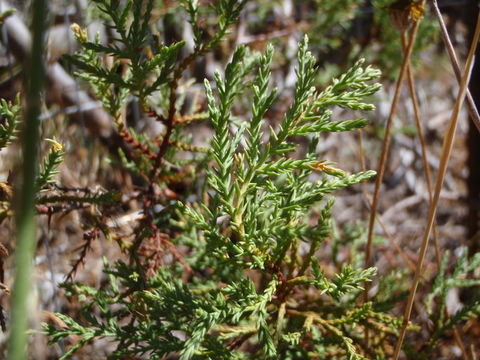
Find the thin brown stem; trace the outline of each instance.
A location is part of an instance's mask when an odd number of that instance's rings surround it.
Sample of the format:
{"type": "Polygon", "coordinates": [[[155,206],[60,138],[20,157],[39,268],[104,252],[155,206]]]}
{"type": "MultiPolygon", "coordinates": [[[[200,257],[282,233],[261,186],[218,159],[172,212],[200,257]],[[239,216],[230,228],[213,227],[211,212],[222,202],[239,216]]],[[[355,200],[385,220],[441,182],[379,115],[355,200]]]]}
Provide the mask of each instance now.
{"type": "MultiPolygon", "coordinates": [[[[452,328],[452,332],[456,343],[459,347],[460,348],[464,359],[467,360],[471,360],[470,354],[468,353],[462,340],[462,338],[458,329],[456,326],[453,326],[452,328]]],[[[447,314],[449,317],[448,311],[447,314]]]]}
{"type": "Polygon", "coordinates": [[[442,148],[439,170],[435,187],[433,200],[430,205],[429,213],[426,228],[424,232],[415,274],[404,314],[403,324],[398,341],[395,348],[394,359],[399,359],[401,349],[406,333],[411,314],[416,293],[422,272],[423,264],[429,240],[433,226],[440,194],[446,174],[448,163],[452,149],[458,122],[459,114],[465,98],[467,87],[470,77],[475,53],[480,35],[480,14],[479,14],[472,44],[470,48],[459,91],[452,114],[449,127],[446,134],[442,148]]]}
{"type": "MultiPolygon", "coordinates": [[[[425,174],[425,178],[429,197],[429,202],[431,203],[433,197],[432,190],[432,184],[430,167],[427,158],[427,148],[422,126],[421,122],[419,104],[416,92],[416,87],[411,62],[408,60],[407,71],[407,78],[409,91],[414,111],[415,124],[418,132],[418,136],[420,143],[422,160],[425,174]]],[[[440,267],[441,259],[441,255],[437,228],[434,222],[433,236],[434,234],[434,246],[437,266],[440,267]]],[[[405,54],[407,47],[405,33],[402,33],[401,40],[402,38],[402,46],[405,54]]]]}
{"type": "Polygon", "coordinates": [[[169,107],[167,117],[166,119],[162,119],[166,127],[166,131],[155,160],[151,175],[151,179],[155,179],[158,175],[162,162],[170,143],[170,139],[175,123],[176,106],[177,96],[177,90],[179,81],[184,71],[199,57],[206,53],[216,41],[216,37],[204,46],[197,49],[182,61],[181,63],[175,71],[171,83],[169,97],[169,107]]]}
{"type": "MultiPolygon", "coordinates": [[[[392,244],[396,251],[404,261],[408,267],[412,272],[415,270],[415,265],[405,252],[402,249],[399,244],[394,237],[388,230],[381,216],[377,212],[376,216],[376,220],[379,224],[383,231],[385,235],[389,240],[390,243],[392,244]]],[[[372,204],[371,198],[365,190],[364,194],[367,205],[371,208],[371,202],[372,204]]]]}
{"type": "Polygon", "coordinates": [[[470,356],[472,360],[477,360],[475,348],[474,344],[470,344],[470,356]]]}
{"type": "MultiPolygon", "coordinates": [[[[407,69],[408,75],[408,85],[414,111],[415,122],[418,133],[418,137],[420,142],[422,159],[425,175],[429,198],[429,203],[431,203],[433,199],[431,173],[427,158],[427,148],[420,117],[419,102],[416,93],[415,79],[414,79],[412,66],[410,62],[407,69]]],[[[433,235],[435,254],[437,267],[440,268],[441,260],[441,252],[439,242],[439,236],[436,222],[433,223],[433,235]]],[[[464,359],[469,360],[465,347],[462,341],[457,328],[453,327],[454,338],[457,344],[462,351],[464,359]]],[[[402,46],[405,53],[406,50],[406,39],[404,33],[402,35],[402,46]]],[[[446,317],[449,318],[450,314],[445,310],[446,317]]]]}
{"type": "MultiPolygon", "coordinates": [[[[403,251],[394,237],[390,233],[386,227],[386,225],[379,214],[377,212],[376,216],[376,220],[380,225],[384,233],[388,237],[389,241],[394,247],[397,252],[402,258],[413,273],[415,266],[404,251],[403,251]]],[[[359,154],[361,166],[361,171],[366,171],[366,167],[365,154],[363,143],[363,134],[362,130],[359,130],[359,154]]],[[[370,196],[367,191],[365,182],[362,185],[362,190],[368,209],[371,209],[372,200],[370,196]]]]}
{"type": "MultiPolygon", "coordinates": [[[[406,74],[406,72],[410,57],[412,52],[419,26],[419,21],[416,21],[410,33],[409,42],[405,53],[398,80],[397,80],[394,97],[392,103],[389,116],[387,120],[380,162],[375,183],[375,187],[370,212],[367,243],[365,258],[365,269],[371,266],[371,260],[373,237],[375,221],[379,198],[380,188],[382,184],[390,145],[391,135],[391,129],[394,117],[396,113],[401,91],[406,74]]],[[[364,301],[368,302],[368,292],[370,287],[368,283],[365,284],[364,301]]],[[[368,338],[368,332],[365,337],[368,338]]]]}
{"type": "MultiPolygon", "coordinates": [[[[442,37],[448,52],[449,58],[451,63],[457,80],[460,85],[461,79],[461,72],[457,56],[449,35],[444,21],[439,8],[436,0],[434,0],[433,3],[434,9],[441,28],[442,37]]],[[[473,98],[468,88],[467,89],[467,102],[469,114],[471,119],[480,132],[480,117],[473,98]]]]}

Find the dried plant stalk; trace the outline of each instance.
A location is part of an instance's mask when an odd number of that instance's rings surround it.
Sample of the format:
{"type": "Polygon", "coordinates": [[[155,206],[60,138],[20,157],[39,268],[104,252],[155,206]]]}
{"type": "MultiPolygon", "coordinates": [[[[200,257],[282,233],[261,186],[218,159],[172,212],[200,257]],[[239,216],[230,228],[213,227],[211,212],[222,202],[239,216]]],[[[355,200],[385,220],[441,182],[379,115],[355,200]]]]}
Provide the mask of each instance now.
{"type": "Polygon", "coordinates": [[[412,283],[409,296],[404,314],[403,326],[395,349],[394,358],[396,360],[399,358],[400,352],[407,329],[412,310],[417,288],[419,283],[430,236],[432,231],[441,190],[447,169],[448,163],[453,146],[460,110],[464,101],[467,89],[467,85],[469,81],[475,53],[480,35],[480,14],[479,14],[473,41],[469,51],[464,73],[463,74],[459,93],[457,97],[451,118],[449,127],[445,136],[441,154],[439,170],[434,191],[433,200],[430,205],[428,218],[421,245],[419,258],[417,263],[415,275],[412,283]]]}

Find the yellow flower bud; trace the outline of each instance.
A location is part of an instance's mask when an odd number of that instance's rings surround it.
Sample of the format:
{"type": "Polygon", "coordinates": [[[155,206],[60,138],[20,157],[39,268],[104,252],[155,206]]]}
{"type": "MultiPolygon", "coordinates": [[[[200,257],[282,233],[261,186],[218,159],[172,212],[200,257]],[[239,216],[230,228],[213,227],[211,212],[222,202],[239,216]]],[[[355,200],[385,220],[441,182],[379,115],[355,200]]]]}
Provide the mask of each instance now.
{"type": "Polygon", "coordinates": [[[71,26],[71,30],[72,30],[74,34],[76,39],[80,42],[83,43],[88,41],[88,38],[86,29],[82,29],[77,23],[73,23],[71,26]]]}
{"type": "Polygon", "coordinates": [[[55,152],[62,152],[64,148],[63,149],[63,145],[58,142],[54,139],[45,139],[48,141],[52,144],[52,147],[55,152]]]}

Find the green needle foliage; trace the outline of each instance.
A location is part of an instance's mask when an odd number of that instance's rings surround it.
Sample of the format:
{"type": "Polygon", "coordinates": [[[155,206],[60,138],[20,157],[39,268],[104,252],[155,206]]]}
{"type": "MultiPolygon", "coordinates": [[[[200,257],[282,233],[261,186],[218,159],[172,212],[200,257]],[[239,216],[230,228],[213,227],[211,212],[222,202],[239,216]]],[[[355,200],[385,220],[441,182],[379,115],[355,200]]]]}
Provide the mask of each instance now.
{"type": "Polygon", "coordinates": [[[8,146],[12,141],[16,139],[16,135],[18,131],[18,126],[21,120],[20,119],[22,110],[20,104],[20,95],[17,95],[15,99],[14,103],[9,103],[3,99],[0,100],[0,116],[2,117],[2,121],[0,124],[0,150],[8,146]]]}
{"type": "Polygon", "coordinates": [[[138,96],[143,101],[148,96],[170,80],[167,75],[171,73],[177,57],[178,52],[185,43],[181,42],[168,46],[160,46],[153,42],[149,26],[149,22],[153,7],[153,1],[127,1],[123,6],[118,0],[104,1],[96,0],[94,2],[102,13],[112,21],[111,27],[118,33],[118,44],[106,45],[100,44],[98,40],[94,42],[89,42],[85,33],[78,26],[74,27],[76,37],[86,51],[76,56],[68,56],[69,60],[77,67],[81,76],[96,85],[97,96],[101,99],[108,99],[109,104],[107,108],[112,111],[120,105],[122,97],[118,97],[116,103],[110,85],[112,84],[129,91],[138,96]],[[122,77],[117,73],[120,63],[118,59],[110,69],[105,68],[96,56],[99,53],[110,54],[116,58],[130,61],[129,73],[122,77]],[[157,51],[154,56],[148,57],[145,52],[146,47],[152,47],[157,51]],[[117,104],[114,108],[112,102],[117,104]],[[132,17],[133,21],[129,22],[132,17]]]}
{"type": "Polygon", "coordinates": [[[480,267],[480,252],[469,258],[467,248],[460,248],[461,255],[454,265],[450,275],[447,271],[447,266],[450,259],[450,254],[448,251],[444,257],[438,274],[434,281],[432,289],[425,300],[426,309],[434,325],[434,331],[427,345],[425,354],[435,346],[441,337],[455,326],[469,319],[480,315],[480,295],[478,288],[480,285],[480,278],[474,272],[480,267]],[[447,316],[447,297],[450,290],[464,288],[470,288],[472,294],[468,302],[460,309],[450,317],[447,316]]]}
{"type": "Polygon", "coordinates": [[[314,59],[307,50],[307,38],[300,45],[295,98],[277,130],[270,129],[270,139],[263,143],[262,118],[275,99],[276,90],[268,91],[268,67],[272,59],[273,49],[268,47],[265,55],[260,58],[260,69],[253,81],[252,119],[238,125],[235,135],[231,135],[231,107],[235,99],[248,89],[243,85],[245,75],[252,70],[249,61],[241,61],[246,55],[246,49],[241,47],[236,50],[231,63],[227,66],[224,79],[216,72],[217,101],[208,82],[205,83],[210,117],[215,130],[211,154],[216,165],[207,175],[207,182],[214,192],[208,208],[203,211],[196,211],[191,208],[183,208],[205,234],[208,257],[216,256],[227,265],[235,263],[246,268],[268,269],[281,264],[290,249],[298,247],[297,241],[309,241],[310,236],[325,233],[318,228],[322,225],[306,226],[309,211],[315,204],[324,199],[326,194],[372,177],[374,173],[370,172],[348,175],[316,159],[315,149],[319,132],[326,131],[352,130],[366,125],[366,121],[342,121],[332,127],[330,120],[331,112],[329,106],[338,105],[355,109],[368,106],[360,102],[362,96],[372,95],[379,88],[378,84],[367,85],[366,81],[379,77],[379,72],[370,68],[362,69],[360,62],[323,92],[317,93],[312,87],[316,72],[314,59]],[[295,159],[287,156],[297,148],[289,139],[302,134],[310,135],[310,150],[304,159],[295,159]],[[314,171],[337,175],[331,178],[324,176],[315,183],[307,180],[314,171]],[[221,230],[220,222],[229,225],[227,230],[221,230]]]}
{"type": "Polygon", "coordinates": [[[60,143],[53,139],[47,139],[52,145],[49,152],[37,177],[37,188],[40,189],[46,185],[55,183],[54,176],[59,173],[58,166],[62,163],[64,154],[63,147],[60,143]]]}
{"type": "MultiPolygon", "coordinates": [[[[201,193],[196,194],[195,201],[178,201],[172,204],[165,225],[176,230],[171,243],[186,249],[183,261],[157,268],[150,276],[145,276],[144,269],[121,262],[105,266],[110,285],[102,289],[94,289],[78,283],[64,283],[68,295],[81,299],[84,304],[80,321],[60,314],[64,329],[46,324],[44,328],[53,343],[75,334],[80,340],[63,355],[65,359],[90,341],[108,337],[115,345],[109,357],[144,356],[155,360],[169,355],[182,360],[197,359],[304,359],[334,356],[360,360],[373,353],[383,354],[382,343],[378,340],[367,349],[361,339],[365,327],[371,328],[372,339],[382,339],[396,332],[402,321],[375,310],[372,303],[356,305],[365,282],[372,280],[377,270],[356,268],[346,264],[336,273],[317,260],[317,252],[331,232],[331,212],[335,199],[328,194],[374,177],[373,171],[350,174],[319,158],[316,149],[322,133],[356,130],[367,125],[366,119],[334,121],[331,113],[335,106],[353,110],[372,110],[374,106],[367,101],[381,86],[374,81],[381,75],[379,71],[358,62],[323,91],[315,90],[316,61],[308,49],[308,40],[305,36],[299,47],[294,97],[277,127],[270,126],[265,119],[277,100],[277,90],[271,86],[270,69],[274,56],[274,48],[269,45],[263,54],[254,54],[242,45],[235,50],[223,73],[215,72],[214,85],[204,80],[208,117],[214,131],[206,158],[198,158],[199,164],[209,163],[201,193]],[[235,117],[236,108],[248,101],[248,116],[235,117]],[[297,141],[300,136],[309,144],[303,150],[297,141]],[[296,158],[293,153],[304,153],[296,158]]],[[[219,41],[218,34],[201,45],[202,30],[198,27],[198,2],[185,0],[184,5],[193,27],[196,41],[195,54],[200,54],[219,41]]],[[[216,3],[220,37],[224,37],[227,28],[236,18],[241,7],[238,2],[222,1],[216,3]]],[[[83,70],[107,83],[135,90],[126,84],[84,65],[83,70]]],[[[113,49],[89,44],[85,48],[91,62],[99,50],[115,54],[113,49]]],[[[151,142],[130,130],[135,141],[146,144],[143,154],[155,150],[151,142]]],[[[131,171],[145,172],[123,155],[123,162],[131,171]]],[[[119,91],[108,93],[113,97],[106,104],[118,103],[119,91]]],[[[127,46],[126,35],[120,39],[127,46]]],[[[110,12],[105,4],[101,11],[110,12]]],[[[147,230],[140,237],[148,237],[147,230]]]]}

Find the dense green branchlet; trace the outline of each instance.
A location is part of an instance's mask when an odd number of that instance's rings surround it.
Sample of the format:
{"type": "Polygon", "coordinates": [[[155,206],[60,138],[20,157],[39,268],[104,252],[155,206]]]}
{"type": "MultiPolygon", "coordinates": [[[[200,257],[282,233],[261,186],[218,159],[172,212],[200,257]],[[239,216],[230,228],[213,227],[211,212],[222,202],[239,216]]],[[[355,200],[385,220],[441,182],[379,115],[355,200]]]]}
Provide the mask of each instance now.
{"type": "Polygon", "coordinates": [[[16,139],[16,134],[18,131],[18,126],[20,122],[21,111],[22,111],[20,103],[20,95],[18,94],[15,99],[14,103],[10,103],[3,99],[1,99],[0,104],[0,116],[4,119],[0,125],[0,149],[4,148],[9,145],[12,141],[16,139]]]}
{"type": "MultiPolygon", "coordinates": [[[[113,356],[120,357],[129,354],[146,354],[155,359],[177,351],[181,360],[206,358],[237,359],[258,355],[264,358],[301,358],[310,357],[300,345],[302,341],[311,343],[313,353],[326,354],[333,348],[353,359],[363,358],[355,341],[357,325],[366,325],[371,318],[394,331],[400,325],[387,315],[376,313],[368,303],[358,309],[352,301],[362,291],[362,284],[375,276],[375,269],[360,270],[347,265],[336,275],[325,275],[315,255],[323,240],[330,235],[330,221],[333,198],[327,196],[337,190],[371,178],[375,173],[371,171],[351,175],[318,158],[316,147],[321,132],[348,131],[364,127],[367,120],[333,121],[331,109],[335,106],[357,110],[370,110],[374,107],[363,99],[377,92],[379,85],[371,82],[379,77],[379,72],[369,67],[363,69],[361,60],[323,91],[317,91],[314,86],[317,71],[314,58],[308,50],[307,37],[299,45],[296,85],[292,102],[277,128],[269,127],[264,117],[277,100],[277,92],[270,83],[270,68],[275,51],[271,45],[259,56],[250,52],[243,45],[236,49],[223,74],[215,72],[215,87],[205,80],[208,116],[213,128],[211,147],[206,159],[213,165],[207,170],[205,191],[198,198],[206,201],[193,203],[176,202],[178,218],[170,222],[183,230],[174,242],[191,249],[186,259],[193,272],[188,283],[176,279],[182,266],[164,267],[143,286],[133,284],[141,276],[121,262],[107,270],[112,281],[110,288],[104,291],[88,289],[79,284],[67,286],[75,295],[83,294],[92,301],[87,307],[100,306],[102,321],[88,316],[86,329],[71,319],[65,322],[85,341],[90,341],[93,327],[97,337],[115,337],[121,341],[113,356]],[[143,306],[142,315],[127,327],[136,334],[124,339],[124,330],[114,320],[116,315],[102,304],[105,299],[120,306],[127,314],[134,306],[143,306]],[[232,116],[240,97],[250,99],[250,116],[242,119],[232,116]],[[309,149],[304,159],[291,156],[299,145],[291,140],[299,135],[306,138],[309,149]],[[337,310],[329,313],[315,312],[312,301],[319,301],[337,310]],[[117,297],[119,287],[135,289],[131,299],[117,297]],[[294,294],[301,289],[312,294],[312,299],[295,298],[294,294]],[[310,223],[311,212],[319,210],[320,215],[316,224],[310,223]],[[309,177],[316,172],[320,179],[312,182],[309,177]],[[247,277],[247,270],[258,274],[253,278],[247,277]]],[[[207,45],[198,44],[201,30],[195,28],[198,21],[198,3],[186,0],[184,4],[194,30],[197,51],[207,45]]],[[[224,20],[219,22],[221,28],[237,16],[239,8],[226,1],[217,3],[217,11],[224,20]]],[[[93,61],[95,52],[107,52],[121,56],[105,47],[88,45],[78,59],[88,54],[93,61]]],[[[55,342],[69,333],[65,330],[59,331],[48,325],[46,330],[55,342]]],[[[108,78],[105,73],[91,71],[89,76],[108,78]]],[[[138,136],[130,129],[136,141],[147,143],[147,139],[138,136]]],[[[139,163],[129,163],[133,170],[139,163]]],[[[111,78],[106,82],[110,85],[116,81],[111,78]]],[[[129,87],[124,83],[117,83],[121,87],[129,87]]]]}

